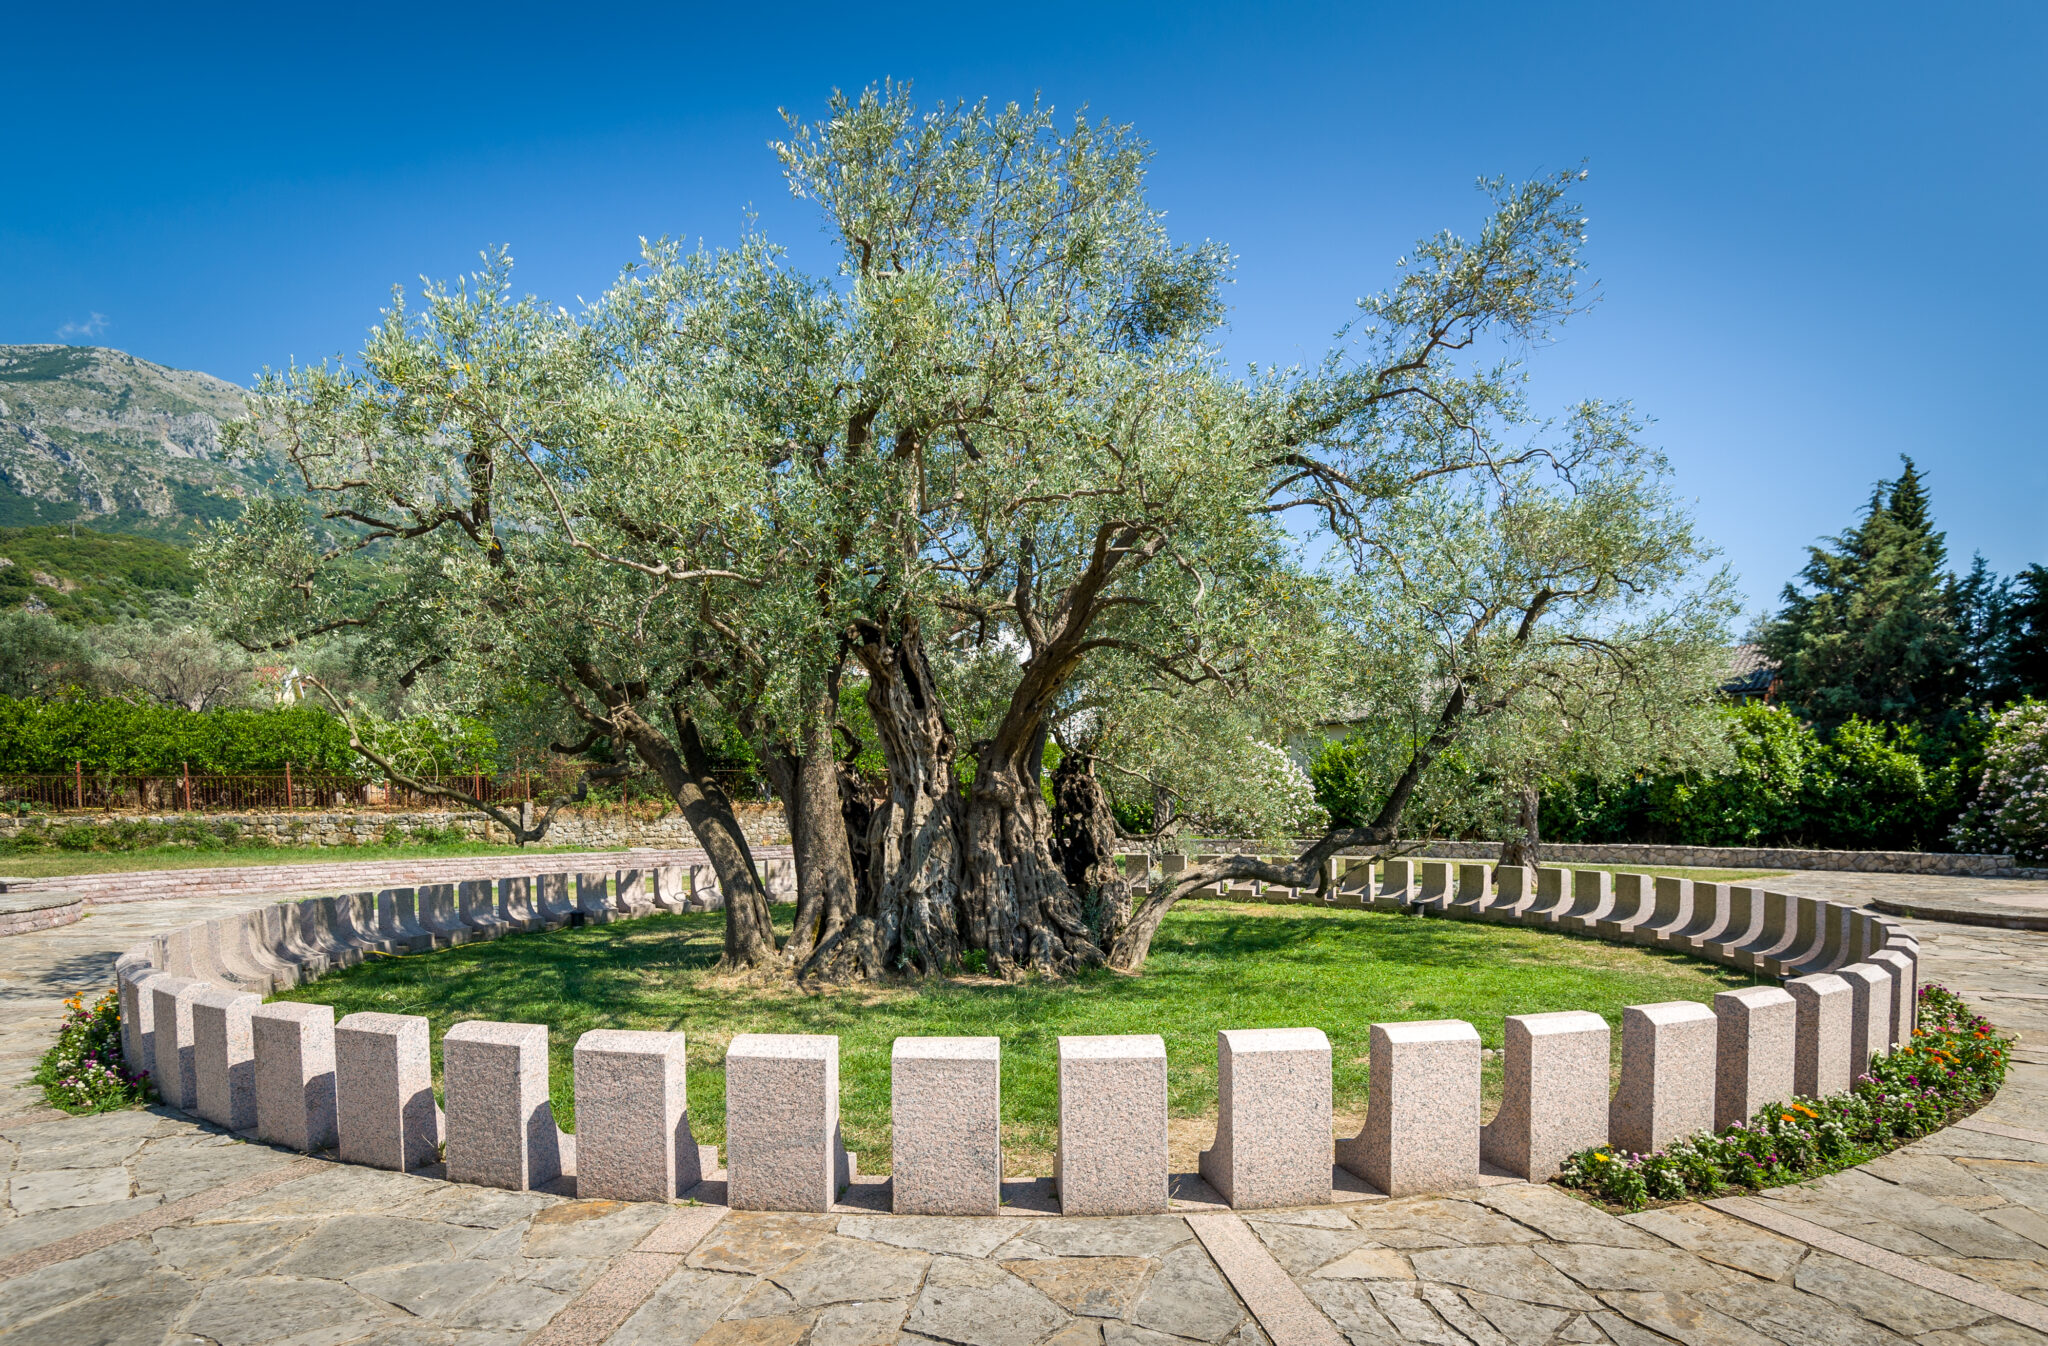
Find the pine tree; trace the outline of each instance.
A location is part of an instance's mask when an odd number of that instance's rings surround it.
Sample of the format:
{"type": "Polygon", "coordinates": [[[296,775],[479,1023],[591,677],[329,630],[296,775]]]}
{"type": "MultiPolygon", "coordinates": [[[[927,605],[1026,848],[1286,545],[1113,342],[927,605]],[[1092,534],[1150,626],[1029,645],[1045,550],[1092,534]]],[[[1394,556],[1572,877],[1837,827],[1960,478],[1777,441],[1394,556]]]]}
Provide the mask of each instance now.
{"type": "Polygon", "coordinates": [[[1951,583],[1949,594],[1959,637],[1959,667],[1967,700],[1976,705],[1998,705],[2014,698],[2009,667],[2014,625],[2011,582],[1997,577],[1980,554],[1974,556],[1968,575],[1951,583]]]}
{"type": "Polygon", "coordinates": [[[2026,568],[2011,580],[2011,594],[2006,612],[2006,635],[1998,668],[2001,699],[2008,701],[2028,696],[2048,698],[2048,566],[2036,563],[2026,568]]]}
{"type": "Polygon", "coordinates": [[[1927,491],[1910,457],[1897,480],[1878,483],[1859,526],[1811,548],[1801,578],[1805,587],[1787,585],[1780,614],[1760,633],[1763,651],[1780,662],[1783,691],[1788,703],[1828,732],[1852,716],[1939,729],[1957,712],[1963,690],[1959,669],[1962,642],[1954,608],[1953,582],[1945,573],[1945,539],[1933,526],[1927,491]]]}

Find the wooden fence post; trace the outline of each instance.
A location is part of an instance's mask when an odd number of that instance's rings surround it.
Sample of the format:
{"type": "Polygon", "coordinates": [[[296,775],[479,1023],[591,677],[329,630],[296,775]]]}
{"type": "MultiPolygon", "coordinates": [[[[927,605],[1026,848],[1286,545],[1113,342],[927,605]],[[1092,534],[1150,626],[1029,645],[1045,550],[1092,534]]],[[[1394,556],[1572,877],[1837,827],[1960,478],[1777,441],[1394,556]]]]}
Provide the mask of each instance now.
{"type": "Polygon", "coordinates": [[[75,797],[76,807],[81,810],[84,808],[82,777],[82,760],[75,759],[74,764],[75,786],[75,797]]]}
{"type": "Polygon", "coordinates": [[[188,812],[192,811],[192,801],[189,766],[189,761],[181,761],[181,767],[185,810],[188,812]]]}
{"type": "Polygon", "coordinates": [[[286,805],[288,810],[293,807],[293,787],[291,771],[291,764],[288,760],[285,765],[285,775],[286,805]]]}

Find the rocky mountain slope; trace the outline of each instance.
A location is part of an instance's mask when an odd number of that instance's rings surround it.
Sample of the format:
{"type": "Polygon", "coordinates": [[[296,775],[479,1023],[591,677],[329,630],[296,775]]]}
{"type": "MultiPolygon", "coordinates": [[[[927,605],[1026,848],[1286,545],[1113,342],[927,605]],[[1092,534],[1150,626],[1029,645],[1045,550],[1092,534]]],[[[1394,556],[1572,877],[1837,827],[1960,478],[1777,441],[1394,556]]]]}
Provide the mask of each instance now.
{"type": "Polygon", "coordinates": [[[276,467],[271,463],[230,463],[221,456],[220,425],[245,414],[239,387],[207,374],[171,369],[112,349],[57,345],[0,345],[0,526],[72,523],[189,542],[208,520],[237,517],[243,498],[263,492],[276,467]]]}

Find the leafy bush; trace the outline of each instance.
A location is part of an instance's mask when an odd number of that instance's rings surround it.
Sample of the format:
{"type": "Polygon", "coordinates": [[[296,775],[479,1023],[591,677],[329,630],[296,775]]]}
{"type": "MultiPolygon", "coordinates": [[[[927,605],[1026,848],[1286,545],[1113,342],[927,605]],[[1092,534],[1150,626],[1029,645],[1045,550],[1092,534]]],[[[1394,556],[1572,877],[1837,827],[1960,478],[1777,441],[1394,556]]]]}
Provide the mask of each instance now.
{"type": "Polygon", "coordinates": [[[115,698],[79,697],[50,700],[0,698],[0,772],[65,773],[82,761],[89,772],[120,775],[177,775],[186,763],[196,775],[281,771],[287,763],[304,770],[346,772],[358,769],[343,724],[323,711],[310,706],[200,712],[115,698]]]}
{"type": "Polygon", "coordinates": [[[1768,1105],[1749,1120],[1720,1133],[1701,1132],[1648,1155],[1620,1152],[1607,1145],[1575,1153],[1564,1163],[1558,1182],[1632,1211],[1650,1202],[1715,1196],[1731,1189],[1759,1190],[1850,1167],[1938,1129],[1971,1112],[1999,1088],[2009,1064],[2012,1040],[1999,1036],[1954,993],[1930,983],[1920,990],[1919,1024],[1909,1045],[1874,1060],[1848,1093],[1817,1100],[1797,1098],[1768,1105]]]}
{"type": "Polygon", "coordinates": [[[42,1058],[34,1077],[49,1105],[74,1114],[103,1112],[150,1099],[154,1091],[146,1072],[131,1071],[123,1056],[120,1039],[118,993],[110,990],[88,1006],[82,992],[66,1001],[66,1011],[56,1042],[42,1058]]]}
{"type": "Polygon", "coordinates": [[[1581,775],[1545,788],[1542,825],[1546,839],[1563,842],[1647,842],[1711,846],[1801,845],[1861,849],[1919,849],[1941,843],[1959,807],[1959,772],[1952,763],[1929,764],[1922,755],[1939,755],[1913,732],[1851,718],[1826,739],[1784,709],[1754,705],[1729,708],[1726,727],[1735,762],[1727,772],[1644,775],[1618,782],[1581,775]]]}
{"type": "Polygon", "coordinates": [[[1952,834],[1955,844],[2012,851],[2025,860],[2048,860],[2048,703],[2030,698],[2007,709],[1992,721],[1976,803],[1952,834]]]}

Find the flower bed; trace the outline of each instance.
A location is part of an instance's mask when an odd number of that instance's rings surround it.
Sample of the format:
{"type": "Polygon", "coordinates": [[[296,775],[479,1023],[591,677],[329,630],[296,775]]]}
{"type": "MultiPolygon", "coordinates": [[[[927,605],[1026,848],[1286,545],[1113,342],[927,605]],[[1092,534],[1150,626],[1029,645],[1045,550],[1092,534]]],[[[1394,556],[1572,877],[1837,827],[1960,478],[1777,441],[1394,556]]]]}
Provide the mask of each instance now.
{"type": "Polygon", "coordinates": [[[1950,1124],[1980,1107],[2001,1086],[2008,1066],[2012,1039],[2000,1036],[1955,993],[1929,983],[1919,993],[1919,1024],[1909,1045],[1875,1060],[1847,1093],[1820,1099],[1797,1098],[1766,1106],[1751,1119],[1719,1133],[1701,1132],[1650,1154],[1624,1153],[1606,1145],[1572,1155],[1556,1181],[1620,1210],[1638,1210],[1647,1205],[1775,1187],[1851,1167],[1950,1124]]]}
{"type": "Polygon", "coordinates": [[[155,1093],[146,1073],[129,1073],[121,1050],[118,993],[110,990],[88,1006],[82,993],[69,998],[55,1045],[41,1059],[32,1081],[42,1086],[45,1100],[52,1106],[76,1114],[103,1112],[148,1100],[155,1093]]]}

